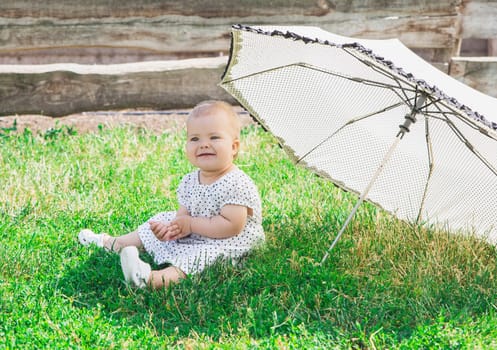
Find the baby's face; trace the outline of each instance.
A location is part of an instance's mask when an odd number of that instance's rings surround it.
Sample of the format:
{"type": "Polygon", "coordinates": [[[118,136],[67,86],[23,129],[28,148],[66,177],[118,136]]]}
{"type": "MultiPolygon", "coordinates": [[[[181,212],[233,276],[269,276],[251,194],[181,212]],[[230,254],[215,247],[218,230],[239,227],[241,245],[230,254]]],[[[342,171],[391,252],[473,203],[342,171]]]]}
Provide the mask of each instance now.
{"type": "Polygon", "coordinates": [[[190,118],[187,123],[187,134],[186,153],[189,160],[193,165],[204,171],[213,172],[222,172],[228,169],[232,166],[234,158],[239,148],[239,141],[234,131],[228,115],[221,109],[212,108],[207,110],[200,115],[190,118]]]}

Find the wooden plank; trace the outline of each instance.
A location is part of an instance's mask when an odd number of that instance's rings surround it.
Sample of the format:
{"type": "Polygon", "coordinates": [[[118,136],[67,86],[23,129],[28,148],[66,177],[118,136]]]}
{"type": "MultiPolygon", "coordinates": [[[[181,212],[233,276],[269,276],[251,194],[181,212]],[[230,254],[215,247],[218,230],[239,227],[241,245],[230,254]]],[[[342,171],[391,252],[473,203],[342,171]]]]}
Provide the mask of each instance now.
{"type": "MultiPolygon", "coordinates": [[[[8,26],[1,30],[1,35],[7,37],[7,40],[0,40],[0,55],[5,54],[12,55],[17,54],[22,56],[24,52],[31,52],[35,49],[44,50],[55,48],[72,51],[76,49],[96,47],[122,49],[131,48],[140,48],[143,55],[176,54],[189,51],[192,55],[208,53],[225,54],[229,51],[231,24],[239,21],[221,21],[207,25],[201,19],[193,19],[189,22],[173,22],[168,18],[154,22],[148,21],[128,20],[124,23],[87,23],[83,26],[70,23],[58,23],[49,25],[38,23],[27,26],[8,26]]],[[[343,16],[339,19],[332,16],[319,17],[311,21],[305,18],[300,18],[289,24],[300,25],[313,25],[341,35],[363,38],[377,39],[398,37],[409,48],[431,49],[440,51],[435,56],[438,61],[446,60],[454,54],[457,46],[457,17],[442,17],[438,18],[428,17],[422,19],[410,18],[372,18],[356,15],[354,16],[343,16]]],[[[247,22],[256,22],[263,25],[285,25],[289,22],[283,17],[275,18],[258,18],[247,22]]]]}
{"type": "MultiPolygon", "coordinates": [[[[105,47],[118,48],[140,48],[151,53],[171,53],[190,52],[194,53],[225,52],[229,49],[230,28],[233,23],[254,23],[272,25],[314,25],[339,34],[364,38],[386,38],[399,37],[408,47],[415,48],[454,51],[457,43],[460,19],[457,10],[457,2],[445,0],[439,2],[414,0],[392,1],[386,7],[384,1],[378,0],[355,1],[339,0],[333,2],[325,0],[276,0],[271,2],[255,0],[238,0],[235,7],[230,0],[214,0],[202,1],[188,0],[183,2],[151,0],[145,2],[108,0],[79,1],[73,0],[53,0],[49,2],[20,2],[12,0],[3,0],[0,6],[0,54],[37,49],[105,47]]],[[[449,55],[443,51],[441,59],[449,55]]]]}
{"type": "Polygon", "coordinates": [[[89,18],[100,19],[134,17],[141,17],[150,18],[164,15],[195,16],[206,18],[217,18],[285,15],[286,16],[322,16],[332,13],[371,13],[372,17],[379,14],[386,16],[407,14],[416,15],[446,15],[454,12],[461,1],[441,0],[437,1],[427,0],[392,0],[387,3],[383,0],[275,0],[270,1],[258,0],[239,0],[235,2],[231,0],[146,0],[142,1],[130,0],[52,0],[40,2],[34,1],[2,0],[0,7],[1,16],[8,18],[56,18],[60,19],[89,18]]]}
{"type": "Polygon", "coordinates": [[[269,2],[261,0],[238,0],[234,2],[230,0],[146,0],[142,1],[130,0],[53,0],[40,2],[32,1],[2,0],[0,8],[3,17],[20,18],[24,17],[39,18],[49,17],[62,19],[77,18],[94,18],[98,19],[107,18],[142,17],[149,18],[164,15],[195,16],[206,18],[219,17],[242,17],[263,15],[270,16],[285,13],[289,15],[299,15],[320,16],[332,11],[334,6],[332,2],[324,0],[273,0],[269,2]]]}
{"type": "Polygon", "coordinates": [[[464,1],[461,10],[462,17],[461,38],[475,38],[488,39],[497,38],[497,0],[468,0],[464,1]]]}
{"type": "Polygon", "coordinates": [[[497,97],[497,81],[495,78],[497,75],[497,57],[454,57],[449,64],[449,75],[471,87],[491,96],[497,97]]]}
{"type": "Polygon", "coordinates": [[[458,35],[457,33],[460,19],[456,16],[450,16],[434,17],[430,16],[422,17],[395,17],[390,19],[381,17],[376,18],[362,17],[358,15],[348,16],[341,22],[320,23],[319,26],[326,30],[343,35],[361,38],[378,39],[398,38],[405,45],[415,51],[420,53],[422,57],[431,62],[448,62],[452,56],[458,53],[458,35]]]}
{"type": "Polygon", "coordinates": [[[110,65],[86,65],[70,64],[36,65],[26,66],[22,65],[0,66],[0,115],[25,114],[40,114],[56,117],[84,111],[109,110],[132,108],[173,109],[180,108],[188,108],[203,100],[210,99],[221,99],[235,104],[235,100],[217,85],[228,61],[224,56],[218,58],[205,58],[176,61],[165,61],[110,65]]]}
{"type": "Polygon", "coordinates": [[[177,60],[191,58],[195,58],[219,56],[219,53],[207,52],[197,52],[193,53],[187,52],[162,52],[147,50],[140,48],[123,48],[101,47],[66,47],[64,48],[53,48],[39,49],[2,51],[0,55],[0,64],[22,64],[26,65],[33,64],[65,63],[69,62],[73,63],[88,64],[111,64],[148,61],[177,60]]]}
{"type": "Polygon", "coordinates": [[[487,51],[487,55],[490,56],[497,56],[497,38],[493,38],[495,39],[488,39],[487,51]]]}

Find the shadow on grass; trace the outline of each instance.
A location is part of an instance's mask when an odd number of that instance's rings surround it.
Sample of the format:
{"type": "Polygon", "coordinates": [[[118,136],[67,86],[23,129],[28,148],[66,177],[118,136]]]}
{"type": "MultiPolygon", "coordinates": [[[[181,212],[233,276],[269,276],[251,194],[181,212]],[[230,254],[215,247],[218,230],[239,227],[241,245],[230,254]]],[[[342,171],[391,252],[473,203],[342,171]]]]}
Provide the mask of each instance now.
{"type": "MultiPolygon", "coordinates": [[[[365,346],[372,335],[380,332],[399,341],[407,339],[420,327],[427,327],[436,319],[442,317],[453,320],[484,314],[492,307],[486,289],[474,289],[477,280],[462,284],[448,276],[441,280],[439,275],[425,276],[426,285],[415,288],[417,281],[410,281],[408,275],[400,282],[386,266],[387,262],[360,268],[346,265],[358,242],[346,237],[325,266],[318,265],[324,249],[317,238],[324,228],[316,227],[311,232],[308,224],[291,228],[285,240],[255,252],[240,266],[219,263],[200,274],[167,289],[156,291],[132,289],[124,284],[117,255],[94,249],[78,268],[67,271],[58,284],[59,292],[71,298],[75,307],[98,308],[110,323],[150,328],[159,335],[191,336],[192,332],[216,339],[234,334],[245,333],[256,339],[269,337],[276,334],[289,335],[303,324],[307,332],[323,334],[331,340],[346,336],[359,346],[365,346]]],[[[485,286],[490,288],[493,281],[490,277],[485,286]]]]}
{"type": "Polygon", "coordinates": [[[115,300],[118,296],[120,291],[125,287],[122,280],[118,255],[108,253],[99,248],[94,248],[87,259],[81,258],[81,263],[76,267],[67,271],[64,275],[58,282],[58,286],[59,292],[68,297],[74,299],[74,305],[84,307],[93,307],[106,302],[106,300],[115,300]]]}
{"type": "MultiPolygon", "coordinates": [[[[57,284],[57,292],[72,300],[74,307],[96,309],[117,325],[126,324],[132,326],[150,326],[156,333],[184,337],[191,335],[192,331],[215,339],[239,332],[245,332],[256,338],[278,333],[287,333],[301,323],[318,316],[316,311],[308,310],[307,299],[309,293],[315,294],[321,283],[313,283],[314,276],[297,276],[290,278],[285,261],[281,264],[267,264],[267,251],[258,251],[237,266],[226,263],[219,262],[199,275],[187,279],[178,284],[166,289],[157,291],[132,289],[125,284],[121,272],[118,255],[95,249],[76,268],[67,270],[57,284]]],[[[332,328],[322,328],[321,331],[331,332],[332,328]]]]}

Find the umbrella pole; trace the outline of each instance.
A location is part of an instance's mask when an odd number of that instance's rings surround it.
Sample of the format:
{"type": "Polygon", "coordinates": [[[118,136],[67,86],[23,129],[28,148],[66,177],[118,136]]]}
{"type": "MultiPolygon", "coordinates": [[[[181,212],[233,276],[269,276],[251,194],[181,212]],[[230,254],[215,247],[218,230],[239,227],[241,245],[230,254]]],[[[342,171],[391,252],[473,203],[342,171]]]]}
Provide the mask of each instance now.
{"type": "Polygon", "coordinates": [[[417,96],[415,104],[410,112],[405,117],[405,121],[403,125],[399,125],[400,129],[394,141],[388,150],[381,163],[365,189],[361,194],[356,204],[344,223],[342,227],[321,261],[320,266],[328,259],[329,254],[336,244],[367,195],[381,173],[384,167],[391,157],[399,142],[409,130],[410,125],[416,122],[416,115],[423,105],[426,99],[426,94],[421,94],[417,96]]]}
{"type": "Polygon", "coordinates": [[[393,143],[384,157],[380,165],[371,179],[366,188],[361,194],[357,202],[338,233],[336,237],[328,249],[322,260],[320,264],[322,265],[327,259],[331,251],[334,247],[338,241],[353,217],[364,200],[369,192],[372,186],[376,181],[383,169],[386,164],[391,157],[394,151],[402,137],[398,134],[393,143]]]}

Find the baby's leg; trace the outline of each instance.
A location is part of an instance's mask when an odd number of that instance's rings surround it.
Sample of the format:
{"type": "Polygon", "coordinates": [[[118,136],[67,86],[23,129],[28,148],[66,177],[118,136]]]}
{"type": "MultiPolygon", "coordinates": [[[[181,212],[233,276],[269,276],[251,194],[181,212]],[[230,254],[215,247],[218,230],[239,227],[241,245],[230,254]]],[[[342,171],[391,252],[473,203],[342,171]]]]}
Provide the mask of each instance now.
{"type": "Polygon", "coordinates": [[[127,234],[121,236],[115,237],[110,236],[106,234],[103,238],[103,245],[107,250],[115,252],[119,252],[125,247],[129,246],[133,246],[138,248],[142,248],[143,246],[142,242],[136,230],[127,234]]]}
{"type": "Polygon", "coordinates": [[[161,270],[151,270],[151,266],[140,259],[138,251],[136,247],[127,246],[122,249],[120,256],[122,270],[126,281],[136,287],[143,288],[148,285],[152,288],[157,289],[163,288],[168,286],[172,283],[176,283],[181,279],[185,278],[186,276],[180,269],[173,266],[171,266],[161,270]]]}
{"type": "Polygon", "coordinates": [[[78,238],[81,244],[86,245],[94,244],[98,246],[98,247],[102,247],[109,251],[120,252],[124,247],[129,246],[134,246],[138,248],[142,248],[143,244],[136,231],[117,237],[113,237],[105,233],[97,234],[88,229],[84,229],[79,233],[78,238]]]}
{"type": "Polygon", "coordinates": [[[127,246],[122,249],[120,253],[120,258],[122,271],[125,278],[126,282],[131,284],[137,287],[142,288],[146,287],[151,275],[151,266],[140,259],[138,249],[133,246],[127,246]]]}
{"type": "Polygon", "coordinates": [[[182,279],[186,278],[186,274],[178,268],[174,266],[171,266],[161,270],[155,270],[151,272],[150,277],[148,283],[152,288],[157,289],[168,287],[172,283],[177,283],[182,279]]]}

